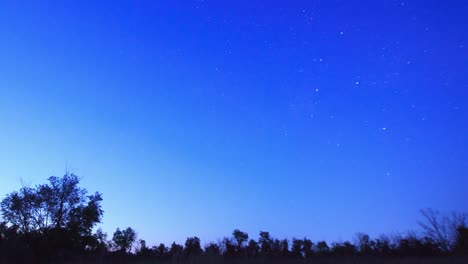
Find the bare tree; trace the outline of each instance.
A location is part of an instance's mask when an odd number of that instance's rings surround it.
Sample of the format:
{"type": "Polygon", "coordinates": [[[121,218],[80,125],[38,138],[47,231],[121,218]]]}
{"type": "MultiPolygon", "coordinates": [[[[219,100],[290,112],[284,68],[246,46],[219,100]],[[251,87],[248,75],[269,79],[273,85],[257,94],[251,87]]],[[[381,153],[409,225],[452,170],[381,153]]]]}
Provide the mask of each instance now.
{"type": "Polygon", "coordinates": [[[427,237],[433,240],[438,247],[444,252],[449,252],[452,248],[456,242],[457,230],[458,228],[467,226],[467,215],[463,213],[452,213],[451,216],[443,216],[439,211],[432,209],[429,208],[421,210],[422,217],[423,216],[425,220],[418,223],[423,229],[427,237]]]}

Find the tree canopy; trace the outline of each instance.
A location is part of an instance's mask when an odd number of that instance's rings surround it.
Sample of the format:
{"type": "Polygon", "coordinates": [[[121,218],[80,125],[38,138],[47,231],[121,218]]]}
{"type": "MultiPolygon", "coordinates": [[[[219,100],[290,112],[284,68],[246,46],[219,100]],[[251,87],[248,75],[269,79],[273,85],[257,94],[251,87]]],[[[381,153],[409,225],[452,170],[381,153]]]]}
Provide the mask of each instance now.
{"type": "Polygon", "coordinates": [[[53,249],[57,252],[64,249],[69,250],[75,250],[93,247],[97,244],[95,237],[92,233],[93,228],[102,221],[103,211],[101,207],[102,195],[97,192],[87,196],[87,191],[79,186],[80,179],[77,175],[68,173],[61,177],[57,177],[53,176],[48,179],[48,183],[39,185],[35,187],[22,187],[19,191],[15,191],[7,195],[0,203],[0,208],[4,221],[4,227],[10,230],[16,230],[17,235],[22,239],[26,247],[31,247],[39,243],[53,249]],[[30,239],[33,235],[35,239],[30,239]]]}

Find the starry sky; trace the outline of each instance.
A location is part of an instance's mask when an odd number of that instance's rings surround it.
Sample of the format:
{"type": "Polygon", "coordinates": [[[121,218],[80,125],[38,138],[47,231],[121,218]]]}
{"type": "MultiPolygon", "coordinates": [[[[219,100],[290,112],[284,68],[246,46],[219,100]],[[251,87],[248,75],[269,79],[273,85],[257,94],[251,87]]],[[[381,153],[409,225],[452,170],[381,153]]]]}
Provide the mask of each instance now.
{"type": "Polygon", "coordinates": [[[467,158],[468,142],[468,1],[340,1],[336,0],[282,1],[151,1],[147,0],[107,1],[7,1],[0,2],[0,197],[18,188],[43,183],[51,175],[62,176],[67,167],[82,178],[82,187],[103,193],[105,214],[101,227],[110,234],[118,227],[132,226],[148,244],[182,242],[189,236],[199,236],[203,242],[215,241],[239,228],[257,239],[259,230],[269,231],[274,238],[308,237],[315,241],[324,239],[330,241],[351,239],[357,231],[372,235],[417,230],[420,209],[429,207],[443,211],[467,211],[468,162],[467,158]]]}

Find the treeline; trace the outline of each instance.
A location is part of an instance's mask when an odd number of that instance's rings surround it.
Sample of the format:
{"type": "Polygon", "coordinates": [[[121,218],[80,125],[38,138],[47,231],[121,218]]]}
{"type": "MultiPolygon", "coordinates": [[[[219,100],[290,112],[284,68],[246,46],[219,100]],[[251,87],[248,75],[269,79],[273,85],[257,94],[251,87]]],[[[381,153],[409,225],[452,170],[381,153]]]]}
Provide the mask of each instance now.
{"type": "Polygon", "coordinates": [[[39,185],[34,188],[25,187],[6,196],[1,203],[2,220],[0,224],[0,263],[55,263],[77,261],[104,263],[119,263],[131,261],[177,263],[187,262],[194,263],[216,263],[226,261],[259,262],[284,261],[315,261],[319,259],[334,259],[367,257],[392,259],[396,258],[411,257],[443,258],[459,256],[468,256],[468,228],[466,214],[454,214],[444,217],[436,211],[429,209],[421,210],[424,221],[420,223],[423,232],[389,236],[383,235],[371,239],[367,234],[358,233],[352,241],[328,243],[324,241],[313,241],[308,238],[279,239],[271,236],[269,232],[261,231],[257,239],[251,238],[248,233],[235,229],[230,236],[220,241],[203,244],[198,237],[188,237],[184,244],[179,244],[148,246],[143,239],[137,239],[137,233],[131,228],[117,229],[110,240],[101,229],[92,231],[102,219],[103,211],[101,207],[102,195],[98,193],[88,195],[86,190],[79,187],[79,178],[73,174],[67,174],[62,177],[50,177],[47,184],[39,185]]]}

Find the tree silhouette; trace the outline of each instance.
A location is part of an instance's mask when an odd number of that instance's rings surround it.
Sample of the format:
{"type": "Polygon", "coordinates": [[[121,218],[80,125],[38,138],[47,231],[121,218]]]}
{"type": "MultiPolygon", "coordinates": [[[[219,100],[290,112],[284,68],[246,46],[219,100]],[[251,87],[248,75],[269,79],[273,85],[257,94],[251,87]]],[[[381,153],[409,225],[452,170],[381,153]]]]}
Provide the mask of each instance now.
{"type": "Polygon", "coordinates": [[[321,255],[327,255],[330,251],[330,249],[328,245],[325,241],[321,241],[317,243],[317,253],[321,255]]]}
{"type": "Polygon", "coordinates": [[[200,238],[190,236],[185,242],[185,247],[174,242],[169,249],[163,244],[150,248],[142,238],[135,253],[130,252],[136,240],[136,232],[130,227],[123,230],[117,229],[114,233],[111,241],[107,241],[107,234],[100,229],[93,233],[94,226],[101,221],[103,212],[101,208],[102,196],[99,192],[88,196],[87,191],[79,187],[79,178],[73,174],[66,174],[62,178],[50,177],[47,183],[33,187],[24,187],[7,195],[0,203],[2,218],[0,222],[0,263],[32,263],[36,261],[42,263],[117,263],[139,261],[143,263],[216,263],[221,260],[233,264],[245,261],[253,264],[280,261],[296,263],[313,263],[324,258],[326,263],[334,263],[333,258],[342,259],[364,259],[369,256],[378,260],[391,260],[414,256],[421,258],[437,257],[462,261],[453,263],[464,263],[468,254],[468,237],[467,216],[463,214],[454,214],[445,217],[434,210],[428,209],[423,210],[424,221],[420,223],[424,233],[409,233],[405,235],[395,235],[390,237],[382,235],[373,240],[366,233],[356,233],[355,244],[348,242],[332,243],[331,250],[325,241],[320,241],[316,244],[309,239],[292,239],[290,248],[290,240],[272,238],[268,232],[260,231],[258,242],[249,238],[248,234],[237,229],[232,232],[232,237],[226,238],[217,244],[209,243],[202,250],[200,238]]]}
{"type": "Polygon", "coordinates": [[[113,240],[114,245],[117,249],[119,251],[123,253],[129,252],[131,249],[133,244],[136,240],[136,233],[132,228],[128,227],[126,229],[122,230],[121,231],[118,227],[116,230],[113,235],[112,242],[113,240]]]}
{"type": "Polygon", "coordinates": [[[284,239],[280,240],[280,256],[284,258],[285,258],[289,257],[290,253],[289,248],[289,243],[288,239],[284,239]]]}
{"type": "Polygon", "coordinates": [[[375,242],[371,241],[369,235],[368,235],[364,233],[356,233],[356,247],[360,254],[365,255],[369,255],[371,254],[373,250],[372,246],[374,243],[375,242]]]}
{"type": "Polygon", "coordinates": [[[465,214],[458,214],[454,213],[450,216],[443,216],[439,211],[428,208],[420,211],[424,219],[424,220],[419,223],[425,232],[426,236],[432,240],[443,252],[447,253],[451,251],[455,245],[457,237],[457,229],[461,227],[467,227],[467,222],[468,216],[465,214]]]}
{"type": "Polygon", "coordinates": [[[220,256],[221,253],[220,248],[216,243],[214,243],[212,242],[205,246],[205,255],[213,257],[220,256]]]}
{"type": "Polygon", "coordinates": [[[202,253],[203,252],[201,247],[200,240],[198,237],[190,237],[186,239],[185,246],[185,255],[189,257],[198,256],[200,256],[202,253]]]}
{"type": "Polygon", "coordinates": [[[107,240],[107,233],[105,233],[99,228],[94,235],[94,240],[95,242],[91,250],[95,252],[98,258],[98,260],[102,262],[102,260],[104,256],[108,251],[110,247],[109,243],[107,240]]]}
{"type": "Polygon", "coordinates": [[[49,219],[44,219],[46,214],[42,211],[48,208],[41,208],[41,199],[38,195],[36,190],[27,187],[23,187],[17,193],[16,191],[6,196],[0,204],[3,217],[7,223],[18,227],[18,231],[25,233],[38,229],[43,229],[49,219]],[[37,215],[35,212],[35,207],[39,209],[37,215]]]}
{"type": "Polygon", "coordinates": [[[247,233],[243,232],[238,229],[235,229],[232,234],[237,243],[237,249],[238,255],[241,255],[243,244],[243,243],[247,241],[249,237],[247,233]]]}
{"type": "Polygon", "coordinates": [[[303,241],[303,250],[305,258],[309,258],[313,256],[314,254],[314,244],[310,239],[304,238],[303,241]]]}
{"type": "Polygon", "coordinates": [[[22,246],[35,254],[38,259],[43,255],[54,255],[62,257],[71,255],[73,251],[97,248],[96,238],[92,233],[93,227],[101,221],[103,211],[101,207],[102,195],[98,193],[87,196],[87,191],[79,187],[79,179],[77,175],[67,173],[61,178],[53,176],[48,179],[48,183],[36,186],[35,188],[23,187],[18,191],[8,194],[0,203],[2,215],[8,226],[17,231],[19,236],[17,240],[21,242],[22,246]]]}
{"type": "Polygon", "coordinates": [[[169,252],[171,257],[175,260],[181,258],[183,254],[184,250],[183,246],[174,242],[171,245],[169,252]]]}
{"type": "Polygon", "coordinates": [[[293,238],[292,242],[291,253],[292,256],[298,258],[302,258],[303,256],[303,241],[300,239],[293,238]]]}
{"type": "Polygon", "coordinates": [[[376,239],[375,244],[374,250],[377,255],[386,256],[390,256],[392,253],[392,248],[390,243],[390,239],[386,236],[384,235],[380,235],[380,237],[376,239]]]}
{"type": "Polygon", "coordinates": [[[79,179],[75,174],[66,174],[61,178],[53,176],[49,178],[49,184],[41,185],[39,187],[39,192],[47,204],[50,214],[52,225],[56,228],[60,228],[66,226],[67,222],[77,217],[77,210],[84,201],[86,190],[82,189],[78,187],[79,179]]]}
{"type": "Polygon", "coordinates": [[[272,245],[271,256],[277,258],[281,256],[282,256],[282,244],[280,240],[278,239],[273,239],[272,241],[272,245]]]}
{"type": "Polygon", "coordinates": [[[467,255],[468,255],[468,228],[463,226],[461,226],[457,228],[456,242],[455,240],[454,250],[456,254],[467,255]]]}
{"type": "Polygon", "coordinates": [[[139,242],[139,247],[137,250],[136,254],[141,257],[150,257],[154,255],[155,255],[155,251],[154,251],[148,247],[145,240],[144,239],[140,239],[139,242]]]}
{"type": "Polygon", "coordinates": [[[157,247],[153,247],[153,251],[155,251],[156,255],[157,256],[161,259],[166,257],[169,253],[169,249],[166,247],[164,243],[160,243],[157,247]]]}
{"type": "Polygon", "coordinates": [[[269,256],[272,252],[272,246],[273,242],[270,236],[269,232],[264,231],[260,231],[260,236],[259,240],[260,248],[262,255],[267,256],[269,256]]]}
{"type": "Polygon", "coordinates": [[[20,231],[24,233],[32,231],[39,231],[44,234],[54,228],[59,229],[63,228],[76,233],[81,236],[89,235],[93,227],[100,222],[103,212],[101,208],[102,195],[96,192],[94,195],[86,196],[86,190],[79,187],[79,177],[73,174],[66,174],[61,178],[53,176],[48,179],[49,183],[37,186],[36,188],[22,187],[19,192],[14,192],[8,195],[1,203],[1,209],[4,219],[11,224],[18,226],[20,231]]]}
{"type": "Polygon", "coordinates": [[[227,257],[235,257],[237,254],[237,247],[234,243],[231,238],[224,238],[222,242],[223,252],[224,256],[227,257]]]}
{"type": "Polygon", "coordinates": [[[351,256],[355,254],[357,250],[356,251],[356,247],[353,244],[348,241],[346,241],[342,243],[338,243],[336,242],[332,244],[332,248],[331,250],[334,255],[341,256],[351,256]]]}
{"type": "Polygon", "coordinates": [[[247,254],[248,257],[251,258],[257,257],[259,253],[260,249],[259,245],[258,244],[255,240],[251,239],[250,239],[246,248],[247,254]]]}

